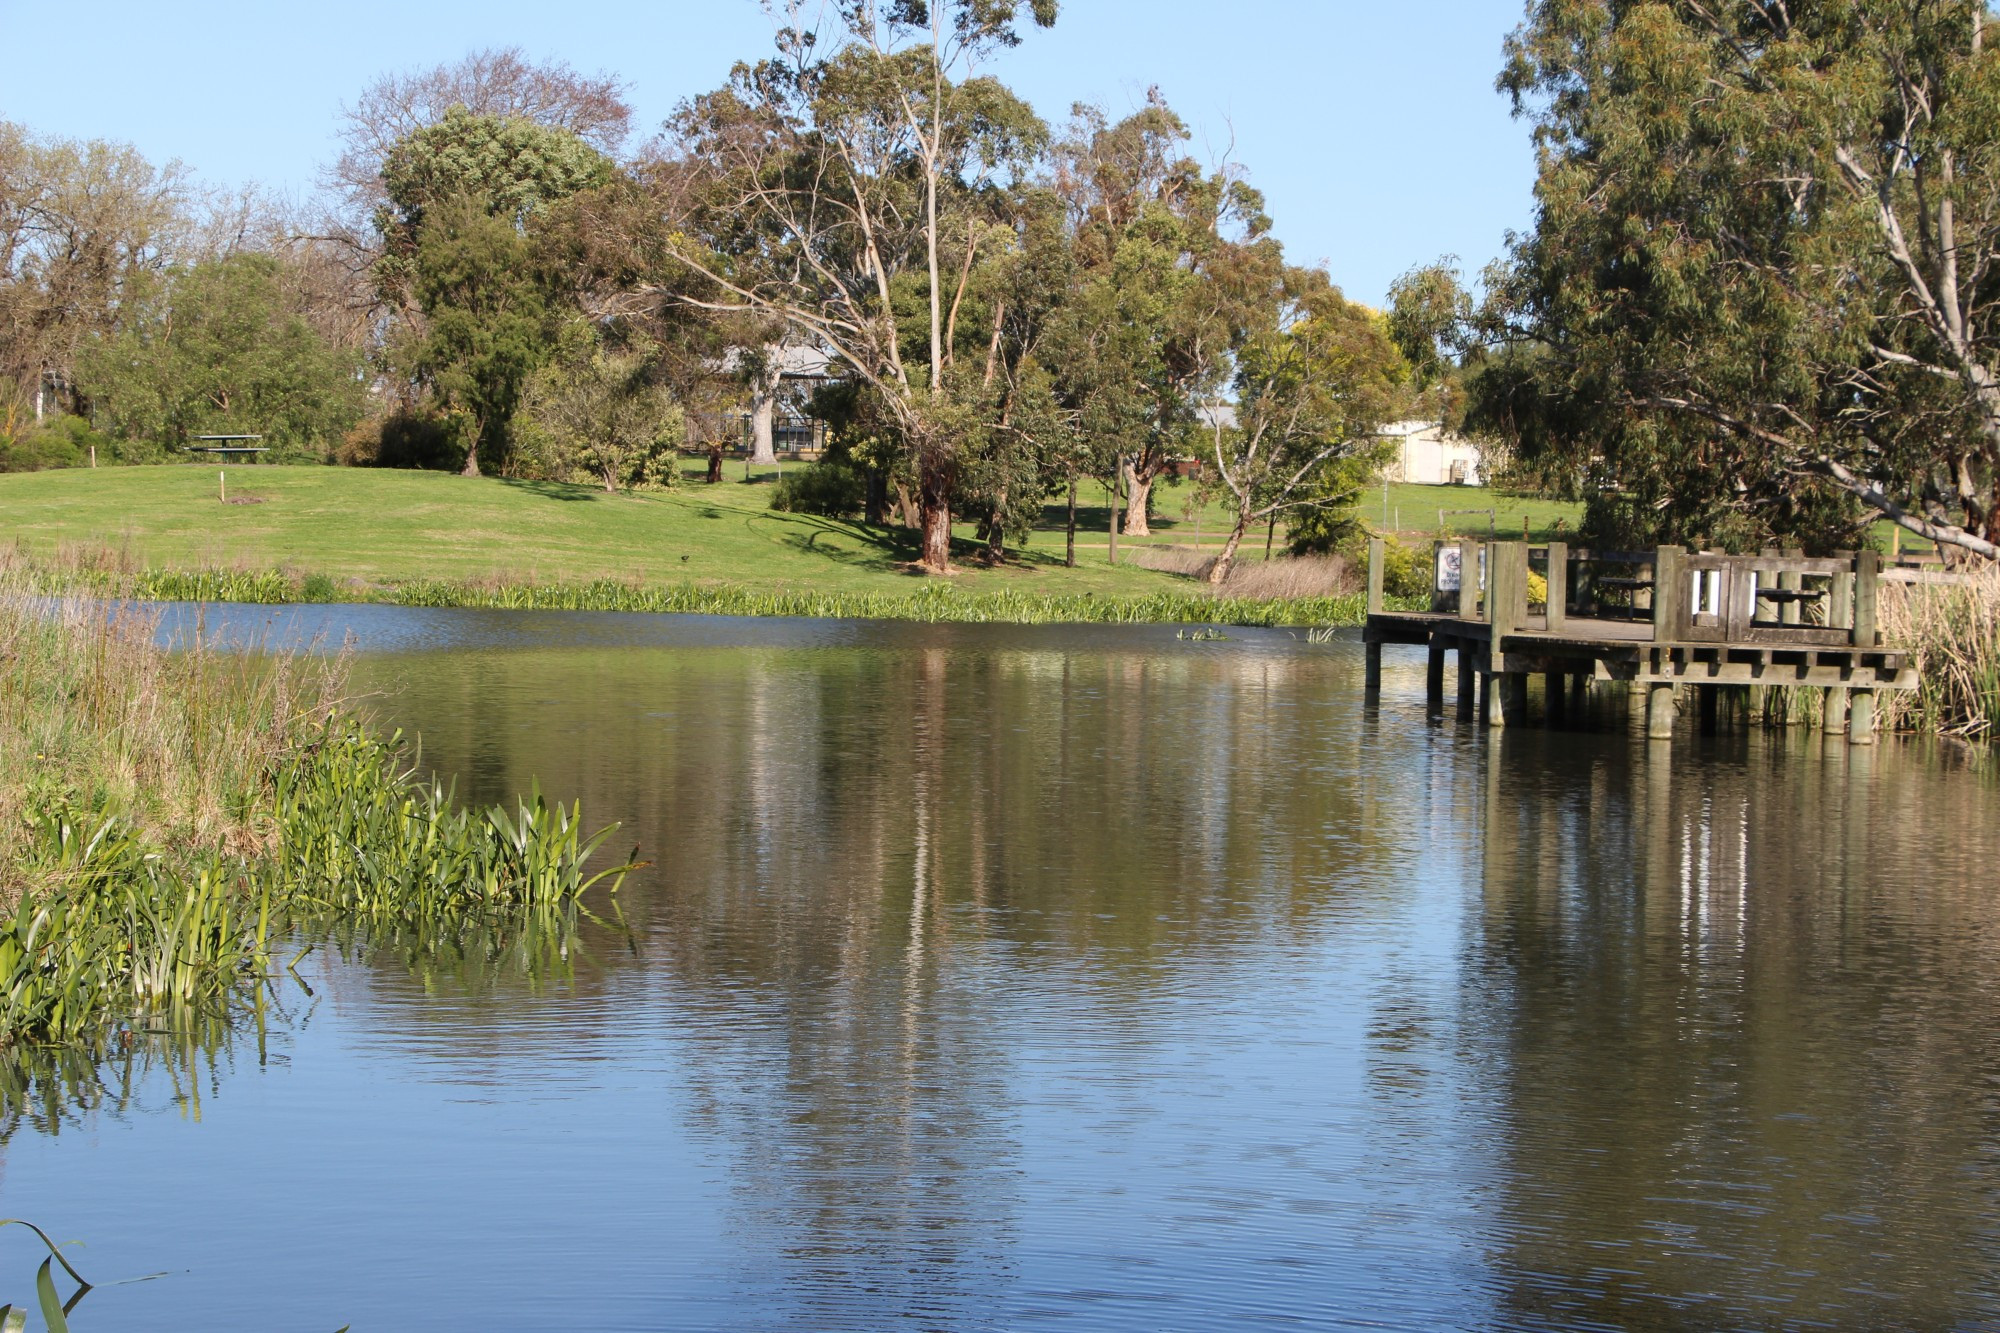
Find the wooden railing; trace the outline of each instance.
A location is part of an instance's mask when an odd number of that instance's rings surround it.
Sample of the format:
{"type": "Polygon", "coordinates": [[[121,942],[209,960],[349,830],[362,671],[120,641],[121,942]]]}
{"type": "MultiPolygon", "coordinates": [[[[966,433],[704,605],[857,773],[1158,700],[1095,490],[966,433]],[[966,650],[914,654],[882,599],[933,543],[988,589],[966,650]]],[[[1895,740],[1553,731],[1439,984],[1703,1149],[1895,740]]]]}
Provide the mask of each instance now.
{"type": "MultiPolygon", "coordinates": [[[[1880,556],[1871,550],[1816,558],[1797,552],[1766,551],[1757,555],[1732,555],[1661,546],[1649,551],[1596,551],[1557,543],[1493,542],[1459,539],[1439,542],[1433,550],[1431,612],[1491,626],[1495,635],[1515,632],[1588,633],[1582,622],[1631,621],[1649,623],[1651,642],[1860,647],[1878,647],[1876,604],[1882,574],[1880,556]],[[1530,601],[1531,575],[1539,575],[1545,587],[1530,601]]],[[[1382,543],[1370,543],[1369,612],[1382,609],[1382,543]]]]}

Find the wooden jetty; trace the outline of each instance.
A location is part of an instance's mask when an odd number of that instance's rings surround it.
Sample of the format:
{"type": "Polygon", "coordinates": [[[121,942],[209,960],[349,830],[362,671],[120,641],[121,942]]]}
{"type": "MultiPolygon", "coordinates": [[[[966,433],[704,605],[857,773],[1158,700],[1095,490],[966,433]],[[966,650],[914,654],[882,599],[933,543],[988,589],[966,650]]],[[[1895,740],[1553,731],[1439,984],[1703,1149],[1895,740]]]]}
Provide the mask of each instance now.
{"type": "Polygon", "coordinates": [[[1382,540],[1370,545],[1366,631],[1366,690],[1379,695],[1382,644],[1427,645],[1429,705],[1443,710],[1446,653],[1456,656],[1458,716],[1498,726],[1525,720],[1530,674],[1546,678],[1546,715],[1552,723],[1581,708],[1594,681],[1643,691],[1647,735],[1671,739],[1682,687],[1695,689],[1703,730],[1713,729],[1722,691],[1741,687],[1806,686],[1824,689],[1824,725],[1857,745],[1873,743],[1875,692],[1917,688],[1916,673],[1908,654],[1880,644],[1876,616],[1881,560],[1871,550],[1820,559],[1778,550],[1742,557],[1666,546],[1640,552],[1591,551],[1557,542],[1441,541],[1433,552],[1430,611],[1385,611],[1382,540]]]}

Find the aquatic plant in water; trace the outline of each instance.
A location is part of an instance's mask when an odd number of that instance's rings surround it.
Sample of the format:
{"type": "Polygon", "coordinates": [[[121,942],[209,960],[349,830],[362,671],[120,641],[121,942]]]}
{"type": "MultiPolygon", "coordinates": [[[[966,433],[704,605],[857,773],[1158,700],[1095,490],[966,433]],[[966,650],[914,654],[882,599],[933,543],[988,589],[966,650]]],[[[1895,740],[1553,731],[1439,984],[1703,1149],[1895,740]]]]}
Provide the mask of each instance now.
{"type": "MultiPolygon", "coordinates": [[[[19,1226],[31,1230],[49,1251],[37,1271],[35,1283],[37,1303],[49,1333],[69,1333],[68,1317],[91,1287],[62,1254],[59,1246],[40,1227],[21,1219],[0,1219],[0,1227],[19,1226]],[[66,1300],[61,1298],[56,1287],[53,1266],[58,1264],[77,1285],[74,1293],[66,1300]]],[[[9,1302],[0,1305],[0,1333],[25,1333],[28,1309],[9,1302]]]]}
{"type": "Polygon", "coordinates": [[[564,907],[601,885],[614,893],[636,859],[592,872],[587,866],[617,826],[585,836],[577,806],[550,805],[537,792],[514,809],[465,810],[439,784],[421,782],[399,762],[398,737],[380,738],[352,718],[335,717],[276,762],[262,806],[269,848],[256,856],[179,860],[163,856],[116,815],[59,808],[31,812],[38,835],[28,848],[32,877],[50,887],[23,896],[0,928],[0,1042],[87,1042],[102,1035],[114,1019],[195,1009],[214,1013],[246,986],[271,973],[274,935],[330,916],[396,922],[564,907]]]}

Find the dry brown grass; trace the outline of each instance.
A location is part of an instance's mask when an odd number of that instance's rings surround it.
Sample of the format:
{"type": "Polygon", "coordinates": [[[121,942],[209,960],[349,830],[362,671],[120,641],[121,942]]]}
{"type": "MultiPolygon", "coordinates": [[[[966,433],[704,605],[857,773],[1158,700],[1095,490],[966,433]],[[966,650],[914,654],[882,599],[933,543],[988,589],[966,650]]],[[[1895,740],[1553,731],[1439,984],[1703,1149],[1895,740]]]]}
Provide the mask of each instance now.
{"type": "MultiPolygon", "coordinates": [[[[1237,561],[1217,592],[1219,596],[1259,600],[1312,598],[1350,594],[1360,590],[1360,580],[1348,561],[1340,555],[1284,557],[1266,561],[1237,561]]],[[[1143,567],[1204,581],[1217,557],[1189,547],[1139,547],[1134,560],[1143,567]]]]}
{"type": "Polygon", "coordinates": [[[1886,585],[1882,591],[1878,620],[1885,641],[1913,652],[1920,684],[1915,692],[1884,692],[1883,723],[1898,728],[1974,738],[2000,737],[2000,565],[1991,565],[1971,573],[1963,583],[1944,585],[1886,585]]]}
{"type": "Polygon", "coordinates": [[[0,552],[0,899],[11,901],[28,888],[22,851],[29,808],[58,806],[119,814],[165,852],[221,845],[247,851],[257,838],[246,813],[271,759],[284,748],[301,722],[334,706],[343,683],[344,663],[335,659],[219,652],[200,645],[172,653],[156,645],[152,613],[111,609],[99,601],[42,598],[16,558],[0,552]]]}

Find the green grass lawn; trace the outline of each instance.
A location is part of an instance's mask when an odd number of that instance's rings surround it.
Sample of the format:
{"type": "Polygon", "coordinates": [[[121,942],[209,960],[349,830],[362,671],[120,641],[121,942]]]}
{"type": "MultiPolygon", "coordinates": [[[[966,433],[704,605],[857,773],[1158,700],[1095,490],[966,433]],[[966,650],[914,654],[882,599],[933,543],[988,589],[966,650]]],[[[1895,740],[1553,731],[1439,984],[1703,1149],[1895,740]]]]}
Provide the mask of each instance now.
{"type": "MultiPolygon", "coordinates": [[[[1445,535],[1487,536],[1490,528],[1499,539],[1520,539],[1525,518],[1531,540],[1573,539],[1583,510],[1581,504],[1502,494],[1478,487],[1389,483],[1386,506],[1380,482],[1363,491],[1357,515],[1374,529],[1395,531],[1408,542],[1438,536],[1440,511],[1475,511],[1444,514],[1445,535]]],[[[1220,547],[1234,517],[1226,495],[1211,497],[1198,516],[1189,507],[1196,490],[1188,481],[1157,484],[1153,502],[1152,541],[1191,545],[1198,530],[1203,547],[1220,547]]],[[[1106,490],[1093,480],[1079,488],[1079,545],[1105,546],[1109,514],[1106,490]]],[[[1047,504],[1030,545],[1043,543],[1045,533],[1060,543],[1065,519],[1063,504],[1047,504]]],[[[1262,553],[1265,530],[1261,525],[1245,544],[1247,556],[1262,553]]],[[[1280,523],[1277,542],[1282,549],[1284,524],[1280,523]]]]}
{"type": "MultiPolygon", "coordinates": [[[[133,566],[294,570],[371,583],[473,579],[541,583],[611,579],[851,592],[906,592],[925,582],[904,567],[915,556],[914,534],[768,510],[771,476],[687,486],[662,494],[612,495],[588,487],[497,479],[465,479],[441,473],[309,466],[247,466],[228,469],[228,505],[217,500],[217,468],[167,464],[0,475],[0,536],[41,559],[53,557],[66,545],[122,549],[133,566]]],[[[968,564],[958,583],[965,591],[1133,595],[1191,586],[1184,580],[1122,563],[1113,569],[1099,548],[1074,569],[1063,568],[1061,531],[1033,538],[1022,562],[992,570],[968,564]]]]}
{"type": "MultiPolygon", "coordinates": [[[[227,468],[229,504],[217,498],[217,468],[195,464],[0,474],[0,537],[38,562],[53,562],[65,552],[115,551],[124,571],[286,573],[273,584],[158,584],[147,595],[291,600],[301,596],[363,601],[437,596],[446,603],[541,604],[502,590],[573,588],[606,580],[635,588],[706,588],[705,598],[776,595],[796,609],[803,598],[865,598],[873,610],[807,610],[809,614],[902,614],[879,601],[946,591],[909,568],[915,553],[914,533],[768,510],[775,470],[728,469],[728,480],[711,486],[694,477],[673,493],[611,495],[592,487],[413,471],[261,465],[227,468]]],[[[1192,486],[1163,484],[1156,493],[1154,537],[1120,540],[1120,564],[1107,560],[1108,496],[1094,483],[1079,493],[1078,568],[1063,566],[1065,506],[1054,503],[1012,561],[996,570],[973,562],[973,525],[960,525],[962,573],[950,586],[1003,615],[1097,616],[1113,603],[1129,607],[1151,598],[1141,618],[1192,619],[1209,613],[1181,603],[1206,591],[1191,578],[1138,567],[1135,547],[1191,543],[1217,547],[1226,531],[1224,509],[1214,502],[1198,517],[1187,508],[1192,486]],[[1063,605],[1023,611],[1024,599],[1052,599],[1063,605]]],[[[1464,487],[1391,487],[1391,504],[1408,511],[1488,507],[1483,492],[1464,487]]],[[[1546,503],[1493,501],[1507,536],[1525,511],[1540,537],[1568,510],[1546,503]]],[[[1243,607],[1237,615],[1347,619],[1358,615],[1358,598],[1355,606],[1243,607]]],[[[1451,531],[1485,531],[1484,515],[1452,520],[1451,531]]],[[[558,605],[622,605],[602,592],[558,605]]],[[[1262,532],[1245,544],[1244,559],[1261,558],[1262,532]]],[[[696,609],[697,603],[658,607],[633,601],[633,609],[696,609]]]]}

